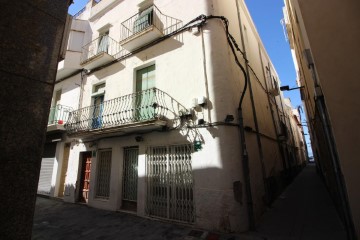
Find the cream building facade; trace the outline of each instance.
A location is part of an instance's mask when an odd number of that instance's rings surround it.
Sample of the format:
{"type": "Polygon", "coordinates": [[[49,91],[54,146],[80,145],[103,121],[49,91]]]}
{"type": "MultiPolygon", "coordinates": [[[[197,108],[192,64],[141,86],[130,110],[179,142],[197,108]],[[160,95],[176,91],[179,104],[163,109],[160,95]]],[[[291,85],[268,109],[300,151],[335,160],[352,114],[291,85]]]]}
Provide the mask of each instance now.
{"type": "Polygon", "coordinates": [[[46,194],[71,202],[86,202],[89,206],[117,211],[131,211],[140,216],[158,218],[190,224],[202,228],[226,232],[232,231],[241,232],[254,227],[264,210],[304,165],[306,160],[303,138],[299,134],[302,130],[295,118],[290,105],[279,90],[280,81],[264,47],[243,1],[230,1],[154,0],[136,1],[103,0],[89,2],[83,10],[73,18],[72,32],[74,37],[72,43],[78,47],[81,41],[81,52],[77,47],[71,50],[64,63],[59,65],[57,82],[54,93],[54,108],[60,103],[72,108],[66,120],[59,119],[51,124],[48,135],[59,134],[48,139],[55,147],[51,180],[45,181],[49,190],[46,194]],[[60,66],[66,66],[61,75],[60,66]],[[232,44],[234,38],[239,45],[232,44]],[[66,65],[67,59],[73,63],[66,65]]]}
{"type": "Polygon", "coordinates": [[[326,184],[347,230],[349,239],[358,239],[360,235],[360,193],[358,189],[360,164],[356,150],[360,144],[359,111],[360,107],[357,95],[357,90],[360,86],[356,70],[360,62],[358,56],[360,49],[359,45],[360,35],[360,16],[358,12],[360,5],[358,1],[347,0],[343,1],[316,1],[311,3],[300,0],[285,0],[284,14],[287,33],[295,64],[298,71],[298,85],[302,87],[301,93],[307,116],[314,156],[318,169],[326,184]]]}

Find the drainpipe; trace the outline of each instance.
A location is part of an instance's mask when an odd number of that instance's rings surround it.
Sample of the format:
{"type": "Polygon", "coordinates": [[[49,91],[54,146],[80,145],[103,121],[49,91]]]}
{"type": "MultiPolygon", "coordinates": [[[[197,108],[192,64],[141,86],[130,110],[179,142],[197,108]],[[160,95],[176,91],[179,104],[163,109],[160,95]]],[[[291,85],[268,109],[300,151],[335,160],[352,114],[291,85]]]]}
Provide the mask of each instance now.
{"type": "Polygon", "coordinates": [[[86,71],[84,68],[81,72],[81,78],[80,89],[79,100],[78,105],[78,109],[81,109],[82,107],[83,98],[84,88],[83,90],[84,86],[84,79],[86,75],[86,71]]]}
{"type": "Polygon", "coordinates": [[[266,174],[264,160],[262,145],[261,141],[260,134],[256,112],[253,94],[250,78],[249,72],[249,68],[248,64],[246,51],[244,37],[241,18],[239,5],[238,0],[235,0],[237,9],[238,20],[242,45],[243,54],[245,59],[245,66],[247,78],[246,81],[248,82],[249,86],[249,90],[253,115],[256,133],[256,137],[258,146],[260,160],[262,173],[263,180],[265,193],[266,205],[269,205],[270,201],[269,200],[269,192],[266,180],[266,174]]]}

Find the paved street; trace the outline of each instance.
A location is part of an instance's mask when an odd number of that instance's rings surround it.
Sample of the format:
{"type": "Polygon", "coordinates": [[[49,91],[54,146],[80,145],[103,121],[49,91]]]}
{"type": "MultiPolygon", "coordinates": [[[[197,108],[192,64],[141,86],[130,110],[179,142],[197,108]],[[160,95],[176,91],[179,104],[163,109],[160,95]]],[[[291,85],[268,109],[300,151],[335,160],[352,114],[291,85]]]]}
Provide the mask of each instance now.
{"type": "Polygon", "coordinates": [[[36,205],[36,209],[34,221],[33,236],[34,240],[50,240],[62,239],[66,240],[77,239],[102,239],[141,240],[139,239],[156,240],[178,240],[182,239],[187,240],[206,239],[211,240],[242,240],[263,239],[250,236],[244,236],[227,234],[221,235],[204,231],[193,229],[189,227],[180,225],[167,223],[160,221],[143,218],[130,214],[119,212],[106,211],[88,207],[84,205],[66,203],[56,200],[38,197],[36,205]]]}
{"type": "Polygon", "coordinates": [[[346,240],[346,233],[342,224],[337,214],[336,210],[324,184],[320,178],[316,173],[316,169],[314,164],[309,164],[295,179],[287,188],[284,192],[274,203],[271,208],[264,215],[256,231],[271,240],[342,240],[346,240]]]}
{"type": "Polygon", "coordinates": [[[274,202],[273,207],[265,213],[258,227],[257,232],[238,235],[230,234],[220,234],[203,231],[184,226],[150,219],[142,218],[129,214],[102,210],[91,208],[84,205],[65,203],[61,201],[43,198],[39,197],[37,200],[33,231],[33,240],[80,239],[147,239],[160,240],[164,239],[187,240],[203,239],[212,240],[258,240],[262,239],[273,240],[319,240],[323,239],[340,240],[346,239],[345,231],[337,215],[334,207],[325,187],[316,173],[314,165],[308,165],[280,197],[274,202]]]}

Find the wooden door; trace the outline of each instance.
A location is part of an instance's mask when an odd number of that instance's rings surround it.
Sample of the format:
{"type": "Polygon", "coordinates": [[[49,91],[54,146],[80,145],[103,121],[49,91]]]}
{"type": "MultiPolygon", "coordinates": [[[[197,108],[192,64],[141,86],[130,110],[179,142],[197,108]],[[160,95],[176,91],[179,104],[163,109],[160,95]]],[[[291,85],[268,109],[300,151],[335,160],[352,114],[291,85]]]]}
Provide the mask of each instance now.
{"type": "Polygon", "coordinates": [[[68,162],[70,150],[70,143],[66,143],[64,149],[62,165],[60,179],[60,184],[59,188],[58,197],[63,197],[64,195],[65,187],[65,183],[66,175],[68,167],[68,162]]]}
{"type": "Polygon", "coordinates": [[[82,165],[80,183],[80,188],[79,201],[87,203],[88,201],[89,192],[90,186],[90,182],[91,162],[91,152],[84,152],[82,155],[82,165]]]}

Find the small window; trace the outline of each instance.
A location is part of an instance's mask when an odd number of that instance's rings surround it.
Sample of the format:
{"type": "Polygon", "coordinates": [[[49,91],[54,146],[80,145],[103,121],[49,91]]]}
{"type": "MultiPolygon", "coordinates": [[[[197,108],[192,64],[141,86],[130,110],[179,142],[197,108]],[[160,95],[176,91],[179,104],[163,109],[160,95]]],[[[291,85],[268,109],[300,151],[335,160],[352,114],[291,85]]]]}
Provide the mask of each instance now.
{"type": "Polygon", "coordinates": [[[102,84],[98,84],[93,87],[93,93],[97,93],[102,92],[105,90],[105,83],[100,83],[102,84]]]}

